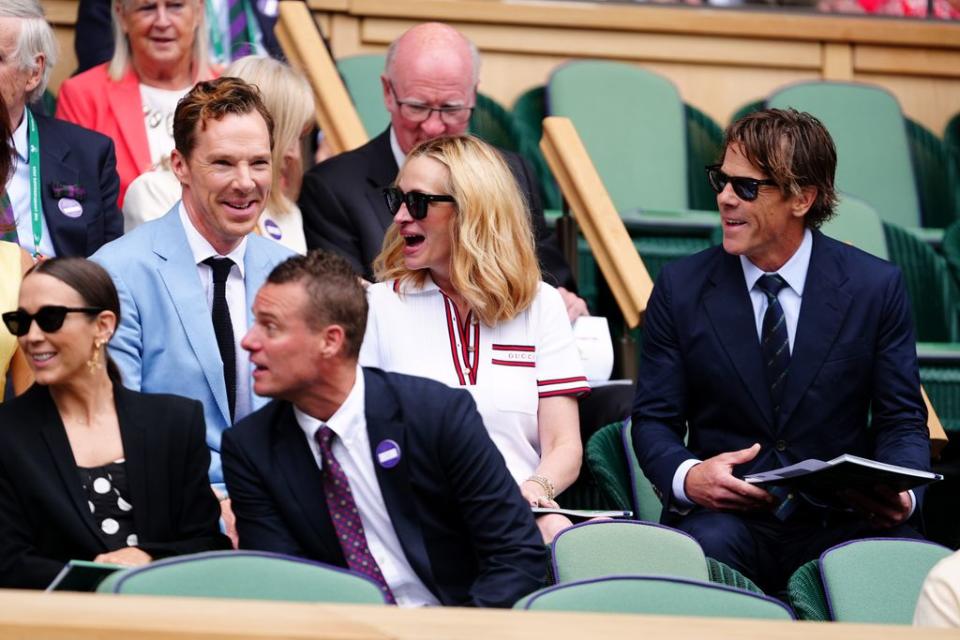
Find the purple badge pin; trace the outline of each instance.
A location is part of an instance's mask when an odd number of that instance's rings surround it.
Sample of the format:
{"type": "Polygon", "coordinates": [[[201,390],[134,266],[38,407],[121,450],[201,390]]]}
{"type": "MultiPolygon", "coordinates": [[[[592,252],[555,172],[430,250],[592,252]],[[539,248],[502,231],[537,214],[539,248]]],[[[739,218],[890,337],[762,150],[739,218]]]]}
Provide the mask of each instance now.
{"type": "Polygon", "coordinates": [[[278,224],[271,219],[267,218],[264,223],[265,230],[270,237],[276,240],[280,240],[282,237],[282,232],[278,224]]]}
{"type": "Polygon", "coordinates": [[[77,218],[81,216],[83,212],[83,209],[81,205],[77,200],[70,198],[61,198],[58,202],[58,207],[62,214],[71,218],[77,218]]]}
{"type": "Polygon", "coordinates": [[[378,444],[376,448],[377,459],[382,468],[389,469],[394,467],[399,463],[401,456],[401,451],[399,446],[393,439],[385,439],[378,444]]]}

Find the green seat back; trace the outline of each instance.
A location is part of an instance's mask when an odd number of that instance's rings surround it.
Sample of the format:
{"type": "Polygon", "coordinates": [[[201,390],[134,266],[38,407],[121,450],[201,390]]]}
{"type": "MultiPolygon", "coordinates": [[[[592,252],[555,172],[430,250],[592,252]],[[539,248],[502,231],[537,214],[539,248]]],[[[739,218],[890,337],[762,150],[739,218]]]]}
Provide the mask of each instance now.
{"type": "Polygon", "coordinates": [[[733,568],[713,558],[707,557],[707,565],[710,582],[721,584],[763,595],[765,593],[754,582],[733,568]]]}
{"type": "Polygon", "coordinates": [[[538,591],[521,601],[516,607],[530,610],[673,615],[703,617],[745,618],[792,620],[794,616],[786,606],[772,598],[725,586],[704,582],[661,577],[615,576],[608,578],[561,584],[538,591]]]}
{"type": "Polygon", "coordinates": [[[601,490],[615,508],[634,511],[634,519],[655,522],[659,520],[662,505],[653,491],[652,487],[640,469],[630,441],[629,424],[625,428],[620,421],[601,428],[590,437],[586,445],[584,455],[587,465],[601,490]]]}
{"type": "Polygon", "coordinates": [[[636,209],[673,210],[690,208],[687,194],[686,123],[684,106],[675,87],[666,78],[636,66],[618,62],[587,60],[564,64],[552,73],[547,88],[547,109],[550,115],[570,117],[617,210],[622,211],[636,209]]]}
{"type": "Polygon", "coordinates": [[[323,564],[271,553],[243,551],[235,551],[203,553],[160,560],[144,566],[116,572],[101,583],[98,592],[138,595],[156,595],[290,601],[384,604],[383,596],[378,586],[372,581],[358,574],[323,564]]]}
{"type": "Polygon", "coordinates": [[[863,200],[846,194],[841,194],[835,216],[822,225],[821,230],[824,234],[840,241],[851,245],[885,260],[889,259],[883,224],[875,210],[863,200]]]}
{"type": "Polygon", "coordinates": [[[757,100],[746,103],[733,113],[730,119],[731,124],[754,112],[762,110],[765,106],[765,100],[757,100]]]}
{"type": "Polygon", "coordinates": [[[519,147],[519,135],[511,113],[491,97],[478,93],[476,97],[476,103],[469,124],[469,133],[477,136],[490,144],[503,149],[516,152],[519,147]]]}
{"type": "Polygon", "coordinates": [[[689,535],[662,525],[624,520],[588,522],[565,529],[556,536],[552,544],[552,553],[556,582],[561,583],[620,574],[659,575],[709,581],[706,559],[699,544],[689,535]]]}
{"type": "Polygon", "coordinates": [[[946,260],[925,242],[912,233],[896,225],[885,223],[884,228],[890,260],[902,269],[907,292],[910,298],[917,338],[921,342],[951,342],[960,340],[957,309],[960,298],[955,281],[949,271],[946,260]]]}
{"type": "Polygon", "coordinates": [[[956,113],[948,122],[944,130],[943,139],[944,148],[947,155],[951,183],[954,189],[955,201],[960,208],[960,113],[956,113]]]}
{"type": "Polygon", "coordinates": [[[909,228],[922,226],[918,198],[903,115],[896,98],[884,88],[861,84],[832,82],[807,82],[789,86],[774,93],[768,100],[768,107],[791,108],[811,113],[823,122],[835,142],[838,158],[835,184],[839,190],[863,199],[877,211],[883,221],[909,228]]]}
{"type": "Polygon", "coordinates": [[[829,549],[820,556],[820,570],[832,617],[835,621],[889,624],[911,624],[914,610],[922,584],[927,574],[936,563],[952,553],[948,548],[932,543],[914,540],[878,538],[852,541],[829,549]]]}
{"type": "Polygon", "coordinates": [[[337,67],[368,136],[372,138],[382,132],[389,125],[390,117],[384,104],[382,84],[380,78],[384,72],[385,54],[363,54],[337,59],[337,67]]]}
{"type": "Polygon", "coordinates": [[[790,578],[787,586],[788,600],[800,620],[830,621],[830,614],[820,576],[819,560],[811,560],[797,569],[790,578]]]}
{"type": "Polygon", "coordinates": [[[936,135],[918,122],[905,117],[905,122],[911,157],[916,179],[923,223],[924,227],[939,228],[947,228],[959,215],[949,157],[944,144],[936,135]]]}
{"type": "Polygon", "coordinates": [[[539,181],[541,198],[545,209],[558,210],[562,208],[562,197],[558,186],[544,158],[539,146],[542,135],[542,121],[545,116],[545,88],[541,85],[530,89],[519,96],[512,107],[511,111],[519,138],[518,151],[530,162],[537,174],[539,181]]]}
{"type": "Polygon", "coordinates": [[[685,110],[687,126],[688,188],[690,207],[697,210],[717,211],[716,194],[709,185],[704,168],[707,165],[719,162],[722,147],[723,131],[711,117],[691,105],[685,105],[685,110]]]}
{"type": "Polygon", "coordinates": [[[654,491],[652,483],[647,479],[640,466],[633,444],[631,431],[632,421],[627,418],[620,430],[620,434],[622,449],[626,457],[627,470],[629,474],[634,515],[636,519],[646,521],[655,522],[659,521],[663,506],[661,500],[654,491]]]}

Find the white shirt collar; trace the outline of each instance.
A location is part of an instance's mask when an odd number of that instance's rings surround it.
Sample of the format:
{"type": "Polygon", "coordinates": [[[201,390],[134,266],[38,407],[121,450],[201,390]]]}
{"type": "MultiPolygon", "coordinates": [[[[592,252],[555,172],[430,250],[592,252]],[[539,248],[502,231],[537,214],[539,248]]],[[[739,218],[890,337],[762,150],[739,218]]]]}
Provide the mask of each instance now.
{"type": "Polygon", "coordinates": [[[12,141],[19,160],[25,163],[28,162],[28,143],[27,139],[28,129],[27,123],[28,119],[26,115],[26,109],[25,107],[23,116],[19,125],[12,135],[12,141]]]}
{"type": "MultiPolygon", "coordinates": [[[[795,252],[785,264],[775,272],[783,278],[789,287],[802,297],[805,282],[812,251],[812,233],[809,228],[805,228],[802,243],[795,252]]],[[[745,255],[739,255],[748,291],[752,290],[757,281],[765,272],[752,263],[745,255]]]]}
{"type": "MultiPolygon", "coordinates": [[[[208,258],[221,256],[206,239],[202,236],[192,223],[181,200],[178,204],[178,212],[185,231],[187,240],[196,264],[200,264],[208,258]]],[[[240,276],[244,278],[244,260],[247,237],[244,237],[236,248],[224,257],[230,258],[239,269],[240,276]]]]}
{"type": "Polygon", "coordinates": [[[398,170],[403,167],[406,159],[406,154],[403,153],[392,125],[390,128],[390,146],[398,167],[398,170]]]}
{"type": "Polygon", "coordinates": [[[356,375],[354,384],[346,399],[328,420],[324,422],[306,413],[294,406],[295,419],[310,443],[315,441],[317,431],[325,425],[329,427],[348,448],[360,427],[365,424],[364,418],[365,404],[365,388],[363,371],[359,364],[356,367],[356,375]]]}

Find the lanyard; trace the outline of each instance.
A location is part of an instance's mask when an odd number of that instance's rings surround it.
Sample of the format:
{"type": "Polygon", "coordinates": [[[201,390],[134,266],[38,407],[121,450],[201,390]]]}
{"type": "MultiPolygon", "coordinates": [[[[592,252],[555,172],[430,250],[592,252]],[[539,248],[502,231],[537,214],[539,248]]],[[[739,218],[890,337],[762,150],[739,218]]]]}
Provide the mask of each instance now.
{"type": "Polygon", "coordinates": [[[219,14],[214,6],[213,0],[205,0],[206,15],[208,16],[209,23],[208,34],[211,47],[213,50],[213,59],[219,62],[229,62],[229,56],[225,57],[219,18],[214,18],[219,14]]]}
{"type": "Polygon", "coordinates": [[[34,245],[34,257],[40,257],[40,245],[42,238],[42,216],[40,174],[39,139],[36,122],[29,109],[25,109],[28,127],[28,159],[30,178],[30,195],[31,217],[34,245]]]}

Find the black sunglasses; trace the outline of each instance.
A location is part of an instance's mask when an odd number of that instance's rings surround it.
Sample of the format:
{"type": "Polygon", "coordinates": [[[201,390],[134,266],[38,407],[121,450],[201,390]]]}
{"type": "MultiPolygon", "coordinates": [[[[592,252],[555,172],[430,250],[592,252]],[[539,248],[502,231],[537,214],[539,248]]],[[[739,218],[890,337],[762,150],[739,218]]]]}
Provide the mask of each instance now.
{"type": "Polygon", "coordinates": [[[98,314],[105,309],[93,307],[82,307],[72,308],[61,306],[43,306],[35,314],[31,314],[22,309],[3,313],[2,320],[11,334],[18,337],[26,335],[29,331],[32,321],[36,320],[38,327],[46,333],[53,333],[59,330],[62,326],[68,313],[75,313],[98,314]]]}
{"type": "Polygon", "coordinates": [[[736,195],[743,200],[748,201],[753,201],[759,196],[759,189],[761,185],[777,186],[777,182],[770,179],[761,180],[747,177],[742,177],[728,176],[720,170],[720,165],[709,165],[705,167],[711,188],[718,194],[722,192],[728,182],[732,184],[733,189],[736,195]]]}
{"type": "Polygon", "coordinates": [[[454,196],[427,194],[414,191],[405,193],[397,187],[385,187],[382,192],[391,215],[396,215],[402,204],[406,204],[408,210],[412,218],[416,220],[423,220],[427,214],[428,206],[434,202],[455,202],[454,196]]]}

